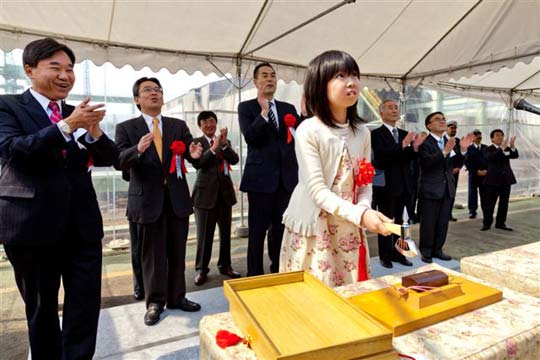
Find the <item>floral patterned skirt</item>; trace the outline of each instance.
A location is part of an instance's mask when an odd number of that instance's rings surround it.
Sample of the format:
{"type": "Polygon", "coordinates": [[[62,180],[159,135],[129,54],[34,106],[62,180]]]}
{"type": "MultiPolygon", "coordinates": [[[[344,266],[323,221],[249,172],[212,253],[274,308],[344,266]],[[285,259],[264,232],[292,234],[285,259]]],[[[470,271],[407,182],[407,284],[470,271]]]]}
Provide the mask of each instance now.
{"type": "MultiPolygon", "coordinates": [[[[311,236],[303,236],[286,227],[284,233],[280,256],[280,272],[303,270],[307,271],[331,287],[340,286],[358,281],[358,266],[360,246],[365,246],[366,252],[366,267],[369,279],[371,276],[369,266],[369,251],[365,236],[361,236],[362,229],[356,225],[344,219],[321,210],[317,222],[315,233],[311,236]]],[[[338,172],[331,188],[332,191],[344,199],[352,201],[353,187],[353,171],[349,156],[345,146],[338,172]]]]}

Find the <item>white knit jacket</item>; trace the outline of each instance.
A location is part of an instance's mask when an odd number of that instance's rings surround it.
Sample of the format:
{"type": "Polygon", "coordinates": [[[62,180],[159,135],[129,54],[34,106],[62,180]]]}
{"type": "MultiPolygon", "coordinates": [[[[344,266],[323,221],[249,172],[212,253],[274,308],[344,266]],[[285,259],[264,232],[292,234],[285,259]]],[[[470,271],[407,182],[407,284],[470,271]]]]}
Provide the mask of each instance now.
{"type": "Polygon", "coordinates": [[[295,151],[299,167],[299,181],[291,197],[288,207],[284,213],[283,220],[285,226],[297,233],[306,236],[310,236],[314,234],[318,217],[322,209],[329,213],[343,218],[359,226],[364,211],[370,207],[371,199],[371,185],[363,186],[357,190],[357,199],[356,204],[344,199],[330,190],[337,173],[345,142],[348,148],[351,159],[354,163],[365,158],[367,162],[371,160],[371,144],[370,133],[366,125],[358,125],[353,134],[351,131],[346,139],[336,134],[344,129],[335,131],[327,126],[315,116],[303,121],[296,131],[295,146],[295,151]]]}

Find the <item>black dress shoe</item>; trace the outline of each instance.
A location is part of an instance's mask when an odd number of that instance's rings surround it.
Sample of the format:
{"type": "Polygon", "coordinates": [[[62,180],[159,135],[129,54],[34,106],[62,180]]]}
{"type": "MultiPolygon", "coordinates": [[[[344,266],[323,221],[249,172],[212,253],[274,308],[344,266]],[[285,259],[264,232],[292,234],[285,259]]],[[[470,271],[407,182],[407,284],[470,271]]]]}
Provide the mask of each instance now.
{"type": "Polygon", "coordinates": [[[432,258],[430,257],[426,257],[422,255],[421,258],[422,261],[426,263],[432,263],[432,258]]]}
{"type": "Polygon", "coordinates": [[[137,292],[134,292],[133,297],[135,300],[139,301],[144,299],[145,297],[145,296],[144,292],[139,291],[135,291],[137,292]]]}
{"type": "Polygon", "coordinates": [[[393,265],[391,261],[385,260],[380,260],[381,265],[386,268],[393,268],[393,265]]]}
{"type": "Polygon", "coordinates": [[[441,251],[437,253],[433,256],[441,260],[448,261],[452,259],[451,256],[448,255],[441,251]]]}
{"type": "Polygon", "coordinates": [[[241,276],[241,274],[240,273],[233,270],[232,267],[226,267],[228,268],[223,268],[219,269],[220,273],[227,276],[231,278],[240,278],[241,276]]]}
{"type": "Polygon", "coordinates": [[[501,226],[495,226],[495,228],[507,231],[512,231],[514,230],[510,227],[508,227],[505,225],[501,226]]]}
{"type": "Polygon", "coordinates": [[[204,284],[207,280],[207,276],[204,272],[200,271],[198,271],[197,274],[194,279],[194,284],[198,286],[200,286],[204,284]]]}
{"type": "Polygon", "coordinates": [[[144,321],[145,325],[150,326],[156,324],[160,319],[160,315],[163,311],[163,310],[158,304],[154,303],[150,303],[144,316],[144,321]]]}
{"type": "Polygon", "coordinates": [[[451,216],[449,220],[449,221],[453,222],[457,222],[457,218],[456,218],[452,216],[451,216]]]}
{"type": "Polygon", "coordinates": [[[486,231],[490,229],[490,227],[484,226],[479,230],[482,231],[486,231]]]}
{"type": "Polygon", "coordinates": [[[197,303],[191,301],[186,298],[183,298],[180,302],[176,304],[168,305],[167,306],[168,309],[179,309],[188,312],[195,312],[200,310],[201,306],[197,303]]]}
{"type": "Polygon", "coordinates": [[[408,266],[413,266],[413,263],[408,260],[409,259],[404,258],[403,259],[395,260],[392,261],[397,262],[401,264],[401,265],[408,266]]]}
{"type": "Polygon", "coordinates": [[[474,219],[478,216],[475,214],[470,214],[469,217],[469,219],[474,219]]]}

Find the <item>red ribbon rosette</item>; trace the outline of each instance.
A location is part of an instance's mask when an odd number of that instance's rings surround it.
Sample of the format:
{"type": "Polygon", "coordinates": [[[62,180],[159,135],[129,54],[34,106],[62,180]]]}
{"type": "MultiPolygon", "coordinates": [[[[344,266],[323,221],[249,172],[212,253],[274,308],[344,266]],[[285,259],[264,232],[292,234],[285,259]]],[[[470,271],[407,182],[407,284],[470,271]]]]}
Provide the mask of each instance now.
{"type": "Polygon", "coordinates": [[[372,165],[371,162],[367,162],[365,158],[358,162],[358,171],[355,177],[353,184],[353,204],[356,204],[356,188],[359,187],[368,185],[372,183],[375,173],[375,169],[372,165]]]}
{"type": "Polygon", "coordinates": [[[248,340],[237,335],[226,330],[219,330],[216,335],[216,343],[220,348],[224,349],[230,346],[236,345],[240,342],[249,346],[249,342],[248,340]]]}
{"type": "Polygon", "coordinates": [[[183,155],[186,150],[186,146],[183,141],[179,140],[174,140],[171,145],[170,148],[172,152],[173,156],[171,160],[169,171],[170,174],[177,173],[177,177],[182,177],[182,173],[188,173],[184,163],[183,155]]]}
{"type": "Polygon", "coordinates": [[[358,169],[358,173],[356,177],[356,181],[355,182],[357,187],[368,185],[373,182],[373,178],[375,174],[375,170],[370,161],[368,163],[364,157],[359,164],[358,169]]]}
{"type": "Polygon", "coordinates": [[[295,136],[295,127],[297,122],[296,117],[292,114],[289,113],[284,116],[284,122],[287,128],[287,144],[289,144],[295,136]]]}

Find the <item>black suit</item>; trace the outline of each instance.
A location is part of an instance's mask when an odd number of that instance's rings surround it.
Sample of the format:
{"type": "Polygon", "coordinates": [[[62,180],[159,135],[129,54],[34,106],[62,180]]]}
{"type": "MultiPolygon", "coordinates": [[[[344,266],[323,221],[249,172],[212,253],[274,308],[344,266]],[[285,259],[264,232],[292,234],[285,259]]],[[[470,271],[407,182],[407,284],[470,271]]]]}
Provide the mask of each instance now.
{"type": "Polygon", "coordinates": [[[279,266],[279,256],[284,228],[282,224],[282,216],[287,206],[291,195],[298,181],[298,168],[293,141],[287,145],[287,130],[283,120],[284,116],[288,114],[295,116],[298,125],[300,119],[293,105],[284,102],[276,101],[276,107],[278,115],[279,130],[277,130],[261,116],[261,108],[256,98],[240,103],[238,108],[240,128],[248,147],[246,162],[240,186],[240,190],[248,193],[249,210],[248,215],[249,236],[248,243],[248,257],[247,276],[264,274],[263,263],[264,239],[268,229],[268,251],[271,262],[270,270],[274,273],[278,272],[279,266]]]}
{"type": "MultiPolygon", "coordinates": [[[[453,165],[456,160],[448,154],[445,158],[433,135],[429,135],[419,149],[419,165],[420,169],[419,186],[419,194],[422,217],[420,225],[420,251],[424,257],[430,258],[441,252],[446,239],[451,209],[452,199],[455,197],[456,189],[452,172],[453,165]]],[[[457,152],[453,157],[462,157],[461,152],[457,152]]]]}
{"type": "Polygon", "coordinates": [[[195,217],[197,225],[197,241],[196,270],[208,273],[208,267],[212,252],[212,247],[216,222],[219,226],[220,251],[219,253],[218,268],[223,269],[229,268],[231,264],[230,244],[231,236],[232,207],[236,202],[235,190],[230,175],[224,174],[225,165],[221,162],[225,160],[228,164],[234,165],[238,163],[239,157],[232,148],[229,141],[225,149],[219,147],[215,154],[210,150],[210,144],[205,136],[193,140],[202,144],[203,151],[200,160],[194,166],[197,170],[197,178],[193,190],[192,196],[195,208],[195,217]]]}
{"type": "MultiPolygon", "coordinates": [[[[47,113],[30,92],[26,90],[23,94],[0,96],[0,240],[14,269],[17,285],[25,303],[32,359],[91,358],[94,352],[100,304],[101,272],[101,240],[103,236],[102,219],[87,163],[91,154],[95,166],[111,166],[117,157],[116,145],[104,135],[94,142],[88,144],[84,135],[76,139],[86,148],[80,148],[74,140],[66,141],[56,125],[52,125],[47,113]],[[65,292],[62,331],[58,320],[58,293],[61,279],[65,292]]],[[[61,107],[63,117],[69,116],[74,108],[65,104],[61,107]]]]}
{"type": "Polygon", "coordinates": [[[478,191],[480,194],[480,200],[482,211],[485,215],[485,207],[486,203],[484,182],[485,176],[479,176],[476,171],[483,170],[487,170],[487,163],[484,158],[483,151],[487,146],[481,143],[478,149],[475,144],[471,144],[468,148],[464,161],[464,163],[468,171],[468,205],[469,215],[476,217],[478,205],[478,191]]]}
{"type": "MultiPolygon", "coordinates": [[[[386,126],[384,125],[371,131],[371,143],[373,152],[372,156],[374,168],[384,170],[385,186],[373,186],[373,191],[378,210],[388,217],[395,220],[396,224],[403,224],[403,211],[406,204],[410,199],[414,184],[411,172],[410,161],[416,157],[411,145],[403,149],[402,142],[408,132],[398,128],[398,142],[396,143],[392,134],[386,126]]],[[[401,261],[406,258],[398,252],[394,246],[398,238],[397,235],[384,236],[379,234],[378,238],[379,258],[383,261],[401,261]]]]}
{"type": "Polygon", "coordinates": [[[138,224],[139,228],[138,234],[142,245],[142,260],[143,280],[147,306],[151,303],[155,303],[162,307],[166,304],[175,307],[185,296],[185,253],[189,224],[189,216],[193,212],[191,199],[185,174],[181,178],[175,173],[169,173],[169,168],[173,155],[170,147],[173,141],[180,140],[184,142],[186,149],[184,157],[192,162],[189,153],[189,146],[192,141],[192,137],[184,121],[172,118],[162,117],[162,143],[163,162],[161,162],[154,144],[139,156],[137,146],[140,138],[150,132],[143,116],[122,122],[117,125],[115,139],[120,151],[118,168],[123,171],[130,170],[127,213],[128,220],[138,224]]]}
{"type": "MultiPolygon", "coordinates": [[[[456,168],[460,169],[463,165],[464,156],[455,156],[453,157],[452,158],[452,165],[453,169],[456,168]]],[[[454,152],[457,154],[461,152],[460,143],[460,139],[456,137],[455,136],[455,140],[456,142],[454,148],[454,152]]],[[[459,170],[457,173],[453,174],[455,187],[457,191],[459,176],[459,170]]],[[[456,194],[452,200],[451,207],[451,217],[453,217],[452,212],[452,210],[454,206],[455,200],[455,196],[458,194],[456,190],[456,194]]]]}
{"type": "Polygon", "coordinates": [[[504,153],[501,148],[491,145],[484,149],[483,153],[487,164],[487,173],[485,177],[484,183],[486,190],[486,204],[483,225],[488,228],[492,225],[494,209],[498,197],[499,201],[495,227],[504,227],[506,222],[511,185],[517,182],[510,165],[510,159],[515,159],[519,157],[517,149],[512,150],[509,146],[506,148],[504,153]],[[506,156],[505,152],[509,153],[506,156]]]}

